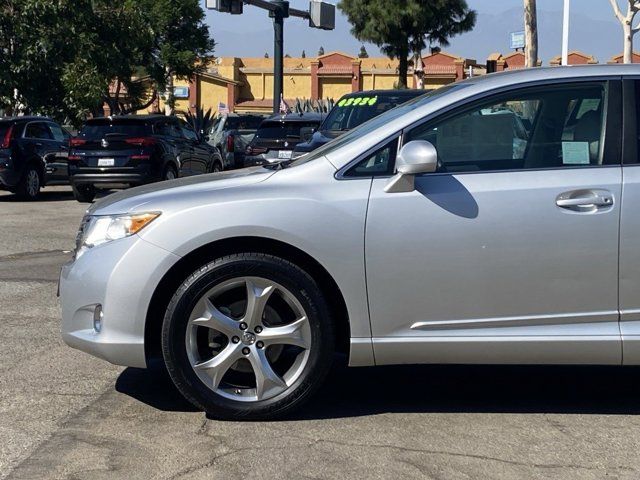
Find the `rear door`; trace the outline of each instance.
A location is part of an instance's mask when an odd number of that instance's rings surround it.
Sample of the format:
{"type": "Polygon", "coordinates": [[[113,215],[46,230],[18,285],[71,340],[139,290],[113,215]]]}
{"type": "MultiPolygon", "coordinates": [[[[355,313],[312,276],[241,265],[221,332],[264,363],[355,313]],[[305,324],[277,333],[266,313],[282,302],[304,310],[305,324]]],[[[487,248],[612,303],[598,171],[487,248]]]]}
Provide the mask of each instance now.
{"type": "Polygon", "coordinates": [[[81,167],[97,172],[107,171],[126,173],[137,167],[141,159],[135,157],[141,155],[143,148],[140,143],[152,134],[151,127],[145,120],[130,118],[119,118],[103,118],[91,120],[82,128],[75,142],[76,146],[73,152],[81,157],[81,167]]]}
{"type": "Polygon", "coordinates": [[[624,105],[625,109],[624,126],[625,137],[623,152],[623,186],[620,235],[620,326],[623,343],[623,356],[624,364],[631,365],[640,365],[640,216],[637,209],[640,204],[640,78],[633,80],[625,80],[624,85],[624,105]]]}
{"type": "Polygon", "coordinates": [[[62,128],[56,124],[51,122],[47,124],[57,148],[55,150],[47,159],[46,171],[48,176],[48,181],[57,182],[65,182],[68,178],[68,154],[69,146],[67,138],[62,128]]]}
{"type": "Polygon", "coordinates": [[[49,164],[55,164],[56,154],[59,154],[59,148],[53,137],[53,135],[45,121],[31,121],[25,127],[23,137],[25,150],[29,156],[36,156],[40,158],[44,161],[45,172],[49,171],[49,164]]]}
{"type": "MultiPolygon", "coordinates": [[[[620,136],[621,114],[620,81],[544,85],[498,93],[466,104],[404,132],[403,141],[428,140],[438,149],[439,168],[435,173],[416,176],[414,192],[385,193],[388,178],[373,179],[366,226],[366,262],[370,312],[376,361],[380,363],[412,362],[465,363],[579,363],[620,364],[621,348],[618,320],[618,249],[621,196],[620,136]]],[[[365,167],[380,168],[374,160],[365,167]]],[[[640,308],[636,289],[633,301],[640,308]]]]}

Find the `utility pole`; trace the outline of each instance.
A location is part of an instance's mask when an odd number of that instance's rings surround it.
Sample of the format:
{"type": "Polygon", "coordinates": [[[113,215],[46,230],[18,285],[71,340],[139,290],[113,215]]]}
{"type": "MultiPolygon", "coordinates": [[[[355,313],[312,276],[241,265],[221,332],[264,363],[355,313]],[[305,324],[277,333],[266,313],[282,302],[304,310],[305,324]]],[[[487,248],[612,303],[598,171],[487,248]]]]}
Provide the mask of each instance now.
{"type": "Polygon", "coordinates": [[[538,54],[537,17],[536,6],[536,0],[524,0],[524,12],[525,34],[525,66],[529,68],[537,66],[538,54]]]}
{"type": "Polygon", "coordinates": [[[284,19],[289,16],[289,1],[276,0],[271,3],[277,8],[269,11],[269,16],[273,18],[274,32],[274,87],[273,110],[274,114],[280,112],[280,103],[283,96],[283,62],[284,40],[284,19]]]}
{"type": "Polygon", "coordinates": [[[269,17],[273,18],[274,34],[274,77],[273,110],[274,115],[280,112],[280,101],[283,95],[283,62],[284,40],[284,19],[290,16],[309,19],[309,27],[332,31],[335,27],[335,6],[320,0],[311,0],[309,4],[309,11],[294,9],[289,7],[289,2],[285,0],[206,0],[206,8],[233,14],[243,14],[243,4],[251,5],[269,11],[269,17]]]}
{"type": "Polygon", "coordinates": [[[561,64],[564,66],[568,65],[568,52],[569,30],[569,18],[570,0],[564,0],[563,19],[562,49],[562,60],[561,64]]]}

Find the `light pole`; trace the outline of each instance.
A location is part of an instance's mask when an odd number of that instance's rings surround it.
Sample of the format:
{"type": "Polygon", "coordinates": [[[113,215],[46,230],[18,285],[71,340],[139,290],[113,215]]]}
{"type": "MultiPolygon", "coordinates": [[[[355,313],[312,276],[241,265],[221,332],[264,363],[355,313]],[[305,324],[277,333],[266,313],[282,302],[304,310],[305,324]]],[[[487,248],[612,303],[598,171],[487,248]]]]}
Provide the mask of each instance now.
{"type": "Polygon", "coordinates": [[[569,14],[570,0],[564,0],[563,19],[562,49],[562,65],[564,66],[568,65],[568,50],[569,28],[569,14]]]}
{"type": "Polygon", "coordinates": [[[274,32],[274,77],[273,112],[278,114],[280,107],[280,101],[283,95],[283,77],[284,19],[291,16],[308,19],[310,27],[331,30],[335,29],[335,6],[319,0],[311,0],[309,4],[309,11],[294,9],[289,7],[289,2],[285,0],[206,0],[206,8],[233,14],[243,14],[243,4],[252,5],[268,11],[269,17],[273,18],[274,32]]]}

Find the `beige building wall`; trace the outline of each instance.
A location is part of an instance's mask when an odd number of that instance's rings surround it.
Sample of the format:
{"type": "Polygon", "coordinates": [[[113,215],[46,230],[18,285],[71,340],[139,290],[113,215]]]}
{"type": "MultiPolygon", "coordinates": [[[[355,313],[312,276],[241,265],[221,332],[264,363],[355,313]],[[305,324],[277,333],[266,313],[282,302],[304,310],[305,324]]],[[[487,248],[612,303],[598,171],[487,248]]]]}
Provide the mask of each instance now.
{"type": "Polygon", "coordinates": [[[337,100],[344,95],[352,92],[351,82],[351,78],[337,77],[321,77],[319,80],[319,97],[324,99],[327,98],[331,98],[337,100]]]}

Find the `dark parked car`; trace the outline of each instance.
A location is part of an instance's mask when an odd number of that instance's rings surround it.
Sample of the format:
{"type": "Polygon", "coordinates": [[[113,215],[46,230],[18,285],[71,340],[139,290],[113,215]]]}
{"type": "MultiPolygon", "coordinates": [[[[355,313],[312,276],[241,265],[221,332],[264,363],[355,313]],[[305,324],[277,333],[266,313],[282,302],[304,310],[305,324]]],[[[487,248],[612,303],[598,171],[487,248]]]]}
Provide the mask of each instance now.
{"type": "Polygon", "coordinates": [[[186,176],[222,170],[222,160],[218,151],[201,139],[191,126],[179,118],[160,115],[132,115],[128,116],[89,119],[80,131],[77,138],[72,139],[69,157],[69,170],[70,180],[76,199],[82,202],[91,202],[95,196],[97,185],[115,184],[129,186],[176,178],[178,176],[186,176]]]}
{"type": "Polygon", "coordinates": [[[316,130],[322,121],[322,115],[318,113],[307,113],[297,114],[275,115],[263,121],[257,131],[253,139],[248,146],[245,153],[244,166],[259,165],[278,162],[291,159],[292,152],[296,145],[302,141],[301,129],[316,130]]]}
{"type": "Polygon", "coordinates": [[[225,169],[232,168],[238,168],[244,166],[244,157],[246,148],[254,137],[258,128],[266,116],[259,114],[232,114],[223,115],[217,119],[209,134],[209,138],[208,143],[215,146],[220,152],[223,159],[225,169]]]}
{"type": "Polygon", "coordinates": [[[58,124],[48,118],[40,117],[15,117],[0,119],[0,188],[8,190],[17,194],[22,198],[31,200],[36,198],[44,185],[68,184],[67,162],[68,148],[70,134],[58,124]]]}
{"type": "Polygon", "coordinates": [[[319,128],[308,141],[302,142],[297,145],[292,155],[294,159],[316,149],[346,132],[390,109],[420,95],[426,94],[430,90],[403,89],[405,90],[373,90],[347,94],[340,99],[329,113],[319,128]]]}

